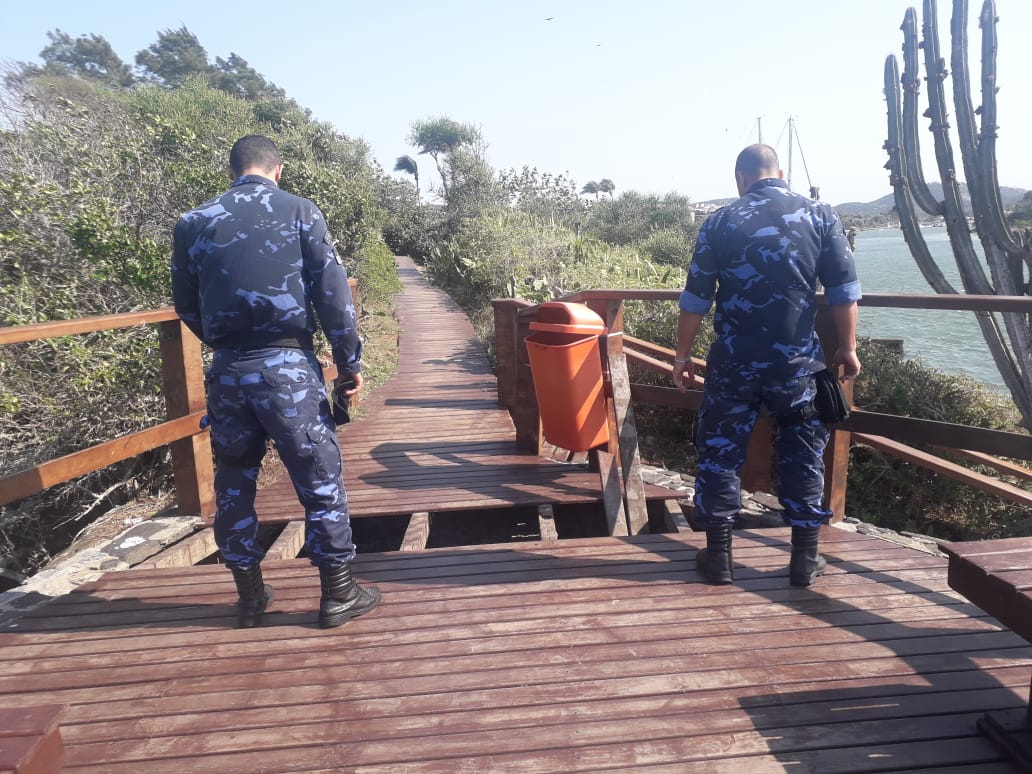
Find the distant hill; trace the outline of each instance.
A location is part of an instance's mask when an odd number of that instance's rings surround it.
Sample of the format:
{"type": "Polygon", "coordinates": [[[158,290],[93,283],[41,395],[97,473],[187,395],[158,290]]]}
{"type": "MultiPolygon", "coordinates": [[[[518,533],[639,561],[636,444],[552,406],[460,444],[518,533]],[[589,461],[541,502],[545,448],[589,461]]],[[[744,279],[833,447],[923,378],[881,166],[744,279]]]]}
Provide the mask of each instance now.
{"type": "MultiPolygon", "coordinates": [[[[850,217],[867,218],[891,212],[894,206],[894,195],[891,193],[878,199],[868,202],[847,202],[835,205],[836,212],[842,217],[850,217]]],[[[1026,192],[1023,188],[1001,187],[1001,197],[1005,208],[1009,209],[1022,199],[1026,192]]],[[[714,199],[699,203],[703,205],[715,207],[724,206],[735,199],[714,199]]],[[[935,197],[941,201],[943,188],[940,182],[929,183],[929,187],[935,197]]],[[[965,210],[970,213],[970,198],[966,185],[962,185],[962,194],[965,210]]]]}
{"type": "MultiPolygon", "coordinates": [[[[835,205],[836,212],[842,217],[870,217],[890,212],[894,206],[894,195],[890,193],[876,200],[864,203],[860,202],[848,202],[835,205]]],[[[1001,186],[1001,199],[1005,208],[1009,209],[1022,199],[1027,190],[1016,188],[1001,186]]],[[[929,183],[929,188],[936,199],[942,200],[943,196],[942,185],[937,182],[929,183]]],[[[966,212],[971,213],[970,198],[966,185],[962,184],[962,200],[966,212]]]]}

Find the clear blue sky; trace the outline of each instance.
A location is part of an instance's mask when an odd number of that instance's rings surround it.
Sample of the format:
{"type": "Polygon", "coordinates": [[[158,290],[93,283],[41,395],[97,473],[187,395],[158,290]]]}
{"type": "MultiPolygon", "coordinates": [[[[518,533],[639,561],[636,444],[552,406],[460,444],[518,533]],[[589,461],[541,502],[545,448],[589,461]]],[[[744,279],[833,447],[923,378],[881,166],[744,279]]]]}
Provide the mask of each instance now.
{"type": "MultiPolygon", "coordinates": [[[[159,30],[187,25],[213,57],[237,53],[306,108],[344,133],[364,138],[388,172],[397,156],[416,152],[404,142],[412,121],[442,114],[481,126],[495,168],[531,166],[554,173],[569,172],[579,185],[608,176],[618,188],[660,193],[675,190],[698,200],[731,196],[733,156],[756,137],[759,116],[767,143],[776,143],[790,114],[795,118],[809,173],[827,201],[871,200],[890,192],[882,147],[886,135],[882,77],[885,56],[901,49],[899,26],[908,4],[902,0],[796,0],[792,2],[692,0],[522,0],[518,2],[443,0],[432,3],[409,0],[272,2],[149,3],[114,0],[0,0],[4,10],[0,33],[0,60],[36,60],[50,29],[104,35],[126,62],[154,41],[159,30]]],[[[1032,27],[1032,1],[998,0],[1000,51],[1000,181],[1005,185],[1032,189],[1032,157],[1020,144],[1032,129],[1032,49],[1025,40],[1032,27]]],[[[974,75],[978,79],[977,0],[970,9],[974,75]]],[[[808,180],[797,154],[794,166],[794,187],[805,192],[808,180]]],[[[951,2],[940,0],[940,32],[948,37],[951,2]]],[[[416,157],[426,178],[433,164],[427,157],[416,157]]],[[[786,140],[777,146],[786,165],[786,140]]]]}

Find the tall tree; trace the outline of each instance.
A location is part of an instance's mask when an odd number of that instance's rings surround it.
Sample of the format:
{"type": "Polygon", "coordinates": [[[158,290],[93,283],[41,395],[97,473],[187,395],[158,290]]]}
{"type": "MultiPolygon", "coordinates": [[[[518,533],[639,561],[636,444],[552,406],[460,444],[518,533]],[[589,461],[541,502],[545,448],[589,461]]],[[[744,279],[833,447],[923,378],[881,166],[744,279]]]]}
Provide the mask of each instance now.
{"type": "Polygon", "coordinates": [[[40,53],[40,57],[44,62],[43,72],[69,74],[98,81],[113,88],[127,88],[135,81],[130,66],[117,55],[111,45],[104,37],[93,34],[85,34],[75,38],[59,29],[46,32],[50,42],[40,53]]]}
{"type": "Polygon", "coordinates": [[[476,146],[481,140],[481,135],[478,129],[471,124],[458,122],[446,116],[440,116],[413,123],[407,141],[420,149],[418,153],[430,155],[434,161],[441,179],[444,196],[447,198],[450,181],[446,158],[454,151],[465,146],[476,146]]]}
{"type": "Polygon", "coordinates": [[[417,162],[408,155],[404,155],[397,158],[394,167],[394,171],[398,171],[413,175],[415,180],[416,194],[416,200],[419,201],[419,195],[420,191],[419,184],[419,174],[417,162]]]}
{"type": "Polygon", "coordinates": [[[267,80],[259,73],[242,57],[232,52],[227,60],[216,56],[214,71],[212,77],[212,85],[222,91],[251,101],[262,100],[280,100],[285,98],[285,91],[267,80]]]}
{"type": "Polygon", "coordinates": [[[159,33],[158,40],[146,49],[137,53],[135,60],[137,65],[143,69],[145,78],[168,88],[180,87],[191,76],[202,75],[208,78],[212,77],[213,69],[208,60],[207,52],[193,33],[184,26],[176,30],[167,29],[159,33]]]}
{"type": "Polygon", "coordinates": [[[615,185],[611,179],[605,178],[598,182],[598,191],[602,193],[608,193],[611,199],[615,190],[615,185]]]}
{"type": "Polygon", "coordinates": [[[599,183],[595,181],[590,181],[585,184],[581,190],[582,194],[594,195],[597,202],[600,189],[599,183]]]}

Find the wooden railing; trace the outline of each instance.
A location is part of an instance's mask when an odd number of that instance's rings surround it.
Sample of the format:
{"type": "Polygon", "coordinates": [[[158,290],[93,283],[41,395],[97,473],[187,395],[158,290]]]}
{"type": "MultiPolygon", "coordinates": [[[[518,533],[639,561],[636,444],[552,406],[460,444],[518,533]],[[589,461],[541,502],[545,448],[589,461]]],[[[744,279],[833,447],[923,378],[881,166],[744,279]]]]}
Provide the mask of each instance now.
{"type": "MultiPolygon", "coordinates": [[[[938,446],[957,456],[995,468],[1007,475],[1032,481],[1031,469],[994,458],[999,456],[1032,461],[1032,436],[855,409],[849,420],[834,427],[826,452],[826,502],[836,521],[844,517],[850,442],[854,439],[889,454],[1025,506],[1032,506],[1032,493],[914,447],[909,444],[938,446]]],[[[519,446],[529,451],[540,451],[543,439],[525,342],[538,307],[521,300],[505,299],[494,301],[499,404],[508,408],[514,419],[519,446]]],[[[631,300],[658,303],[675,303],[681,292],[672,290],[603,290],[582,291],[558,300],[584,303],[602,317],[611,333],[620,334],[627,361],[645,370],[670,375],[674,353],[671,349],[627,335],[623,330],[623,302],[631,300]]],[[[995,296],[866,294],[860,302],[862,306],[893,308],[1032,313],[1032,298],[995,296]]],[[[769,421],[761,417],[751,438],[741,482],[746,489],[768,491],[771,479],[771,427],[769,421]]],[[[631,383],[631,396],[634,401],[696,411],[701,400],[701,390],[683,394],[671,387],[631,383]]],[[[816,329],[826,352],[833,353],[837,347],[837,336],[828,308],[821,297],[816,329]]],[[[705,374],[705,362],[695,359],[697,373],[705,374]]],[[[852,398],[852,384],[846,383],[847,396],[852,398]]]]}
{"type": "MultiPolygon", "coordinates": [[[[49,487],[166,445],[171,447],[178,510],[183,514],[210,516],[214,511],[212,455],[208,431],[200,427],[205,408],[201,344],[169,308],[159,310],[0,328],[0,346],[24,342],[150,324],[158,325],[167,418],[154,426],[23,470],[0,477],[0,506],[28,497],[49,487]]],[[[1032,461],[1032,436],[855,409],[850,419],[835,428],[826,453],[826,491],[829,507],[840,519],[844,512],[850,438],[1025,506],[1032,506],[1032,493],[908,445],[931,445],[949,450],[950,454],[998,469],[1006,475],[1032,481],[1032,469],[996,457],[1032,461]]],[[[499,402],[511,411],[521,449],[540,452],[542,441],[538,411],[524,339],[529,335],[537,307],[523,300],[505,299],[494,302],[499,402]]],[[[678,290],[590,290],[561,299],[586,304],[602,317],[610,331],[606,351],[644,369],[669,376],[674,351],[623,333],[623,303],[629,299],[660,303],[676,303],[678,290]]],[[[1032,313],[1032,298],[958,295],[876,295],[865,295],[862,306],[1032,313]]],[[[771,476],[771,426],[761,418],[751,439],[742,485],[753,490],[768,490],[771,476]]],[[[631,400],[696,411],[702,392],[681,393],[672,387],[630,383],[631,400]]],[[[818,332],[826,351],[833,352],[837,344],[827,307],[822,305],[818,314],[818,332]]],[[[696,360],[698,373],[705,374],[705,362],[696,360]]],[[[328,380],[336,375],[332,366],[324,372],[328,380]]]]}
{"type": "MultiPolygon", "coordinates": [[[[180,514],[210,517],[215,513],[213,460],[209,431],[201,426],[206,407],[202,353],[202,344],[177,316],[173,307],[163,309],[0,328],[0,346],[149,324],[158,324],[163,390],[166,407],[166,420],[152,427],[0,477],[0,506],[34,495],[50,487],[167,445],[171,448],[177,508],[180,514]]],[[[348,281],[356,308],[360,303],[357,280],[351,276],[348,281]]],[[[323,368],[324,379],[331,380],[337,377],[336,365],[323,368]]]]}
{"type": "Polygon", "coordinates": [[[205,409],[204,381],[200,342],[179,319],[172,308],[159,310],[103,316],[22,326],[0,328],[0,345],[4,345],[132,327],[143,324],[157,324],[162,363],[162,378],[167,420],[154,426],[35,466],[0,478],[0,505],[8,504],[88,473],[167,445],[171,447],[177,505],[180,514],[206,516],[214,514],[213,472],[212,455],[208,430],[200,428],[205,409]]]}

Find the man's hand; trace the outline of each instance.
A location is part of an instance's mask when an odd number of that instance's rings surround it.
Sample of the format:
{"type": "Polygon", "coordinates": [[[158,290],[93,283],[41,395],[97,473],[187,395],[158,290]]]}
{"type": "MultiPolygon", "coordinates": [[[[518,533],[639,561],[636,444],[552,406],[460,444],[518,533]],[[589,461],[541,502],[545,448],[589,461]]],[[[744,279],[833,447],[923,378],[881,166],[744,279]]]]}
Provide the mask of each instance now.
{"type": "Polygon", "coordinates": [[[861,364],[856,353],[855,349],[843,348],[839,348],[835,353],[833,360],[834,366],[843,366],[843,372],[840,381],[854,380],[861,370],[861,364]]]}
{"type": "Polygon", "coordinates": [[[673,363],[672,379],[675,386],[682,394],[687,392],[687,384],[691,384],[695,383],[694,365],[690,357],[685,363],[677,362],[673,363]]]}
{"type": "Polygon", "coordinates": [[[357,373],[353,374],[349,373],[343,373],[337,377],[334,383],[335,388],[345,383],[353,382],[353,386],[349,389],[344,391],[344,395],[350,398],[359,392],[363,383],[362,373],[357,373]]]}

